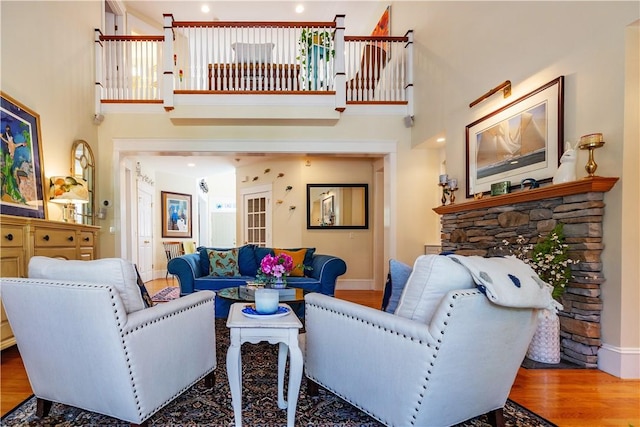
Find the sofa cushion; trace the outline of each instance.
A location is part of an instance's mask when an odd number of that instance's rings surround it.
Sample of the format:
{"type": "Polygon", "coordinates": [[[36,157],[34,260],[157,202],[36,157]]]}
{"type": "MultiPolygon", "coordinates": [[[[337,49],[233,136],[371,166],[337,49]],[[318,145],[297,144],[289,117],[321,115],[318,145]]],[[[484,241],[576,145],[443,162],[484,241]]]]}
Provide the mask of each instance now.
{"type": "Polygon", "coordinates": [[[394,313],[397,307],[404,289],[407,281],[412,271],[412,267],[399,261],[390,258],[389,265],[389,271],[383,297],[382,310],[387,312],[394,313]]]}
{"type": "Polygon", "coordinates": [[[447,256],[439,255],[422,255],[417,258],[414,264],[413,270],[407,281],[395,313],[399,316],[429,324],[434,313],[445,294],[452,290],[474,288],[475,284],[471,275],[468,270],[447,256]]]}
{"type": "MultiPolygon", "coordinates": [[[[256,261],[254,254],[255,245],[247,244],[238,248],[238,254],[237,258],[238,264],[239,274],[249,276],[255,276],[258,268],[258,264],[256,261]]],[[[210,275],[210,267],[209,258],[207,250],[227,251],[234,248],[225,248],[203,247],[202,246],[197,249],[200,255],[200,269],[201,271],[200,276],[206,276],[210,275]]]]}
{"type": "Polygon", "coordinates": [[[28,274],[30,278],[74,281],[110,285],[114,286],[119,294],[127,314],[146,308],[137,283],[137,277],[134,265],[129,261],[118,258],[105,258],[91,261],[67,260],[38,256],[34,256],[29,260],[28,274]]]}
{"type": "Polygon", "coordinates": [[[275,248],[274,253],[276,257],[282,254],[289,255],[292,259],[293,264],[294,268],[292,270],[289,274],[289,276],[294,277],[304,277],[304,259],[307,251],[306,249],[302,249],[295,251],[275,248]]]}
{"type": "Polygon", "coordinates": [[[207,255],[209,262],[209,275],[219,277],[235,277],[240,275],[240,271],[238,265],[238,248],[233,248],[225,250],[206,249],[207,255]]]}
{"type": "MultiPolygon", "coordinates": [[[[258,247],[257,245],[254,249],[254,260],[255,258],[257,268],[259,268],[261,262],[264,257],[268,255],[275,255],[275,254],[272,248],[262,247],[258,247]]],[[[255,271],[254,274],[255,276],[255,271]]]]}
{"type": "Polygon", "coordinates": [[[137,282],[145,308],[151,307],[155,304],[154,303],[150,295],[149,294],[145,284],[140,275],[136,264],[134,264],[134,266],[136,273],[137,278],[137,282]]]}
{"type": "Polygon", "coordinates": [[[304,250],[306,251],[304,257],[303,265],[306,267],[303,274],[309,277],[312,266],[314,253],[315,255],[316,248],[282,248],[282,250],[293,252],[304,250]]]}

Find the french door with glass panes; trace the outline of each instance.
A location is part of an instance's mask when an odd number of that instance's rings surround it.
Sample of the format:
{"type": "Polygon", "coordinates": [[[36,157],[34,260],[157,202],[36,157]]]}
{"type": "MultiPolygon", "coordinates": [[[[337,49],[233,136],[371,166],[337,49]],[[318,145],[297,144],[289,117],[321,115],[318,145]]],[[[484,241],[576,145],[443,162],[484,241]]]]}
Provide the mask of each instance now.
{"type": "Polygon", "coordinates": [[[243,190],[243,240],[245,244],[253,244],[262,247],[271,247],[271,186],[263,186],[262,187],[243,190]]]}

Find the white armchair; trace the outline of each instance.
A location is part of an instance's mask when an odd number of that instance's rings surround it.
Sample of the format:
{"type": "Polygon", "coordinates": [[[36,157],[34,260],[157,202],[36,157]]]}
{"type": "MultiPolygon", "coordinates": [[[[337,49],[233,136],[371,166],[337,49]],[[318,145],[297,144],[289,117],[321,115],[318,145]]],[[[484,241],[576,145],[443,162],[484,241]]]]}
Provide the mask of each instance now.
{"type": "Polygon", "coordinates": [[[37,416],[46,416],[53,401],[111,416],[135,424],[143,424],[151,416],[202,378],[206,377],[207,385],[213,387],[213,372],[216,366],[214,308],[214,293],[207,291],[198,292],[173,301],[145,308],[140,295],[133,264],[120,259],[104,259],[93,261],[66,261],[34,256],[29,263],[29,278],[1,278],[0,285],[3,302],[37,402],[37,416]]]}
{"type": "MultiPolygon", "coordinates": [[[[495,305],[477,289],[444,290],[434,307],[433,316],[426,321],[408,318],[315,293],[306,296],[305,321],[305,373],[310,394],[317,394],[317,384],[337,395],[389,426],[449,426],[488,412],[494,424],[504,424],[502,409],[505,403],[536,326],[537,310],[532,308],[514,308],[495,305]]],[[[421,258],[417,261],[402,298],[407,298],[409,282],[428,281],[437,276],[449,281],[457,274],[451,268],[462,268],[448,258],[439,275],[434,267],[424,274],[424,264],[434,259],[421,258]]],[[[422,301],[432,298],[421,292],[422,301]]],[[[445,261],[443,256],[435,262],[445,261]]],[[[407,306],[407,300],[399,304],[407,306]]]]}

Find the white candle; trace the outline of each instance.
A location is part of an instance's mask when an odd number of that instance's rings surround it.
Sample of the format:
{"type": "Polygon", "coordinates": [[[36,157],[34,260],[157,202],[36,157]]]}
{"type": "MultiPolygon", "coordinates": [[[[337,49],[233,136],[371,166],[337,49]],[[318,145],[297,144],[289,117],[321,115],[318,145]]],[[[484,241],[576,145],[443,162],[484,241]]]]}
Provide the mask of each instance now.
{"type": "Polygon", "coordinates": [[[457,179],[456,179],[453,178],[448,181],[448,185],[450,189],[457,189],[457,179]]]}
{"type": "Polygon", "coordinates": [[[442,184],[446,184],[448,179],[448,175],[446,174],[443,174],[439,175],[439,183],[442,184]]]}
{"type": "Polygon", "coordinates": [[[279,291],[276,289],[257,289],[255,292],[255,301],[256,311],[260,314],[272,314],[276,313],[278,309],[279,297],[279,291]]]}

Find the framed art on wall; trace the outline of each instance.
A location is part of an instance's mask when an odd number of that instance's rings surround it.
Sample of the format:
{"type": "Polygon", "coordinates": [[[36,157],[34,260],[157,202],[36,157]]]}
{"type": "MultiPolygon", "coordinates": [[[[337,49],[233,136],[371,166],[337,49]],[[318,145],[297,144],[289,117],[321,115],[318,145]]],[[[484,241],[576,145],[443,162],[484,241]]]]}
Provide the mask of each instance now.
{"type": "Polygon", "coordinates": [[[563,144],[563,128],[564,108],[563,89],[564,77],[560,76],[552,81],[466,126],[466,137],[467,197],[471,197],[475,194],[490,192],[491,184],[504,181],[510,181],[512,187],[519,186],[522,179],[532,178],[540,182],[547,182],[551,180],[558,166],[563,144]]]}
{"type": "Polygon", "coordinates": [[[1,183],[0,196],[0,213],[4,214],[45,219],[46,215],[44,205],[44,175],[42,161],[42,154],[40,124],[39,115],[6,94],[0,91],[1,98],[0,109],[1,143],[0,176],[1,183]]]}
{"type": "Polygon", "coordinates": [[[325,197],[322,201],[322,220],[323,224],[328,225],[334,225],[334,195],[325,197]]]}
{"type": "Polygon", "coordinates": [[[176,193],[161,191],[162,220],[162,237],[181,237],[192,238],[192,228],[191,195],[187,194],[176,193]]]}

